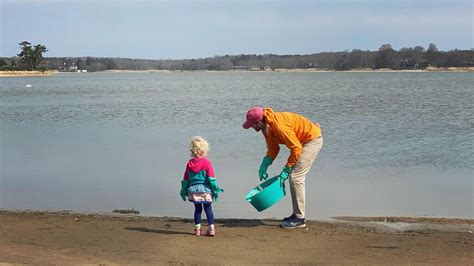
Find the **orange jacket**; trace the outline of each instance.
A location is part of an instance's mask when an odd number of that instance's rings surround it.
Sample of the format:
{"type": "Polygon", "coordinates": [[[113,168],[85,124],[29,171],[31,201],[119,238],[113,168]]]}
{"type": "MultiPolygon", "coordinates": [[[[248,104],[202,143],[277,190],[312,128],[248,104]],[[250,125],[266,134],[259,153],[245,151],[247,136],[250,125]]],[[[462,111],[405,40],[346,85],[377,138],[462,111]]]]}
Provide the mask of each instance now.
{"type": "Polygon", "coordinates": [[[267,144],[267,154],[273,161],[277,156],[280,149],[279,144],[285,144],[290,150],[290,155],[286,164],[289,167],[293,167],[299,159],[302,151],[303,144],[321,136],[321,130],[319,124],[311,122],[311,121],[301,115],[289,112],[273,112],[273,110],[269,108],[264,108],[264,116],[266,119],[268,130],[262,130],[264,136],[267,144]]]}

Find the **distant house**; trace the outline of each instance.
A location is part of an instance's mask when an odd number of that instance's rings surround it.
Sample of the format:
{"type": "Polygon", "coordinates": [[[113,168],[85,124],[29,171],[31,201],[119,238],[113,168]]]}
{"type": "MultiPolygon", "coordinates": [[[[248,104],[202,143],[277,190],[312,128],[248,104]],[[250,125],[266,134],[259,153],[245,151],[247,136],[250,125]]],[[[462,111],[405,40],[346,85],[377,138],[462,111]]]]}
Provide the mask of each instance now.
{"type": "Polygon", "coordinates": [[[69,72],[77,72],[78,71],[78,67],[73,63],[73,65],[68,68],[69,72]]]}
{"type": "Polygon", "coordinates": [[[401,59],[399,63],[399,67],[404,68],[412,68],[416,67],[417,63],[415,60],[411,59],[401,59]]]}
{"type": "Polygon", "coordinates": [[[422,60],[417,61],[413,59],[401,59],[399,62],[399,67],[402,68],[425,68],[429,66],[429,61],[425,59],[420,59],[422,60]]]}
{"type": "Polygon", "coordinates": [[[72,63],[69,67],[67,63],[68,62],[63,62],[63,66],[62,64],[58,69],[59,72],[81,72],[81,69],[80,71],[75,63],[72,63]]]}
{"type": "Polygon", "coordinates": [[[249,70],[249,67],[247,66],[234,66],[233,65],[232,70],[249,70]]]}
{"type": "Polygon", "coordinates": [[[419,62],[418,60],[417,67],[424,68],[428,67],[429,65],[429,61],[425,59],[421,59],[419,62]]]}
{"type": "Polygon", "coordinates": [[[474,67],[474,61],[465,61],[461,63],[461,66],[466,67],[474,67]]]}

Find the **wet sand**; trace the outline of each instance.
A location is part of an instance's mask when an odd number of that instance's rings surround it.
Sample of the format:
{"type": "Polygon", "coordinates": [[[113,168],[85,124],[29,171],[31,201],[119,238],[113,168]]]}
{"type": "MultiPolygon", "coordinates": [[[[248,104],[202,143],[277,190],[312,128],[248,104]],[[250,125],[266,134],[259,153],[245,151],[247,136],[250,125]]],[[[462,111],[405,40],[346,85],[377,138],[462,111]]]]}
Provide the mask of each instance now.
{"type": "Polygon", "coordinates": [[[80,214],[68,212],[52,212],[0,211],[0,263],[43,264],[214,264],[368,264],[390,264],[471,265],[474,261],[474,219],[415,218],[411,217],[346,217],[342,220],[308,221],[307,228],[287,230],[278,227],[279,220],[216,219],[217,233],[215,237],[193,236],[193,221],[189,219],[164,217],[144,217],[137,215],[107,214],[80,214]],[[397,224],[404,224],[403,229],[397,228],[397,224]]]}

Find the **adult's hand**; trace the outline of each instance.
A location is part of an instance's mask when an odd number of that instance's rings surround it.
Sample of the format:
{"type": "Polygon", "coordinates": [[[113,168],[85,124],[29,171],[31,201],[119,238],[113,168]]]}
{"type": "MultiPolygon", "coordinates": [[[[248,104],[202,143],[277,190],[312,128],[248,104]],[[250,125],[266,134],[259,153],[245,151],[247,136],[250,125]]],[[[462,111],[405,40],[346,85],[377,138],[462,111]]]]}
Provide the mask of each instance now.
{"type": "Polygon", "coordinates": [[[282,171],[279,176],[280,176],[281,187],[282,185],[283,187],[283,185],[285,181],[286,180],[287,180],[292,170],[292,168],[287,166],[284,166],[282,170],[282,171]]]}
{"type": "Polygon", "coordinates": [[[259,175],[260,181],[266,180],[268,177],[267,171],[268,167],[272,164],[272,160],[270,157],[266,156],[265,156],[262,161],[258,171],[259,175]]]}

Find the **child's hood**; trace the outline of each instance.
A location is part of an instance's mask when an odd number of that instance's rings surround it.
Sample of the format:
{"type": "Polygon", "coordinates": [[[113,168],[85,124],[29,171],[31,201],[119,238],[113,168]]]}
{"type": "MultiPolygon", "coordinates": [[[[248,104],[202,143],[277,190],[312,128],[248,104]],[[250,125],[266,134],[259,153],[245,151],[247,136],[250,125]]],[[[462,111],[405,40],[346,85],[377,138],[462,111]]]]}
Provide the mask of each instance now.
{"type": "Polygon", "coordinates": [[[194,172],[197,173],[201,171],[207,163],[208,159],[204,157],[201,157],[197,158],[193,158],[189,160],[188,165],[188,169],[189,169],[194,172]]]}

